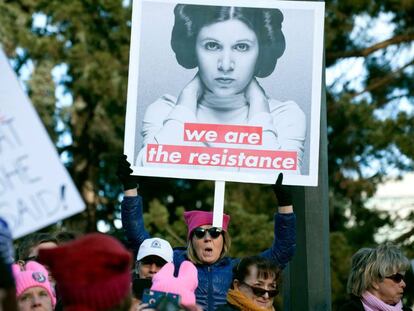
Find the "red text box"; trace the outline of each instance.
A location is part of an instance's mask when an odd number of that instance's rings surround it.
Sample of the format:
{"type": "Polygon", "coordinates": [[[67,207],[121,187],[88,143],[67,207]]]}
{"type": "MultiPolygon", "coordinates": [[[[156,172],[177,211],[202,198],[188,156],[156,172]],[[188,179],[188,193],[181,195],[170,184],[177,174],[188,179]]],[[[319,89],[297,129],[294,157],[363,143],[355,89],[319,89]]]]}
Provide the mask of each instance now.
{"type": "Polygon", "coordinates": [[[262,145],[262,127],[254,126],[229,125],[197,123],[184,123],[184,141],[210,142],[234,144],[257,145],[262,145]]]}
{"type": "Polygon", "coordinates": [[[283,151],[261,150],[248,149],[226,148],[219,148],[169,145],[147,144],[147,163],[173,164],[180,165],[211,166],[212,167],[230,167],[278,170],[291,170],[293,171],[297,169],[297,152],[293,151],[283,151]]]}

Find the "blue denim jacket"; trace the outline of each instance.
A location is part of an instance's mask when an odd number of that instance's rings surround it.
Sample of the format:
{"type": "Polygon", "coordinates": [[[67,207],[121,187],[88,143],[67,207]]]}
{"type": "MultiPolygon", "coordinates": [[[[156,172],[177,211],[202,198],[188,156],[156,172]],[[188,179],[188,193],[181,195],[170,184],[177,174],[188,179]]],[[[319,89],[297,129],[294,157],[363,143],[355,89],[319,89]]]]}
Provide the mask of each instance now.
{"type": "MultiPolygon", "coordinates": [[[[226,296],[232,280],[232,267],[238,263],[239,259],[226,257],[213,264],[209,265],[196,265],[198,273],[198,286],[195,293],[198,304],[205,310],[211,311],[215,310],[218,306],[226,303],[226,296]]],[[[274,219],[274,234],[275,238],[271,247],[259,255],[273,260],[283,269],[291,259],[295,251],[296,229],[296,221],[295,214],[275,214],[274,219]]],[[[142,204],[142,199],[139,195],[135,197],[124,197],[121,207],[122,222],[125,233],[132,249],[137,253],[140,245],[145,239],[150,238],[149,233],[145,230],[144,226],[142,204]]],[[[182,262],[187,259],[186,248],[176,248],[174,251],[174,265],[177,272],[182,262]]]]}

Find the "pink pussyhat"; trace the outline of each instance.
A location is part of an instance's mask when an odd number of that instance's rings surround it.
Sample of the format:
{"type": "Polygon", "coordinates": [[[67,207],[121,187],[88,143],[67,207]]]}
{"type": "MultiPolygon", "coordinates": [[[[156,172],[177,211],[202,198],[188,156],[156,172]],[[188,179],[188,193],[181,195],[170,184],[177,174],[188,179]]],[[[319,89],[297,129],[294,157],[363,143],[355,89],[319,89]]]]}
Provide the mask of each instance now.
{"type": "Polygon", "coordinates": [[[38,263],[34,261],[30,261],[25,264],[23,271],[21,266],[17,264],[13,264],[12,267],[16,285],[16,296],[17,298],[24,293],[27,289],[35,287],[41,287],[45,289],[49,295],[51,299],[53,308],[56,303],[56,299],[54,291],[48,279],[48,273],[45,267],[38,263]]]}
{"type": "Polygon", "coordinates": [[[195,290],[198,285],[198,275],[197,268],[189,261],[183,261],[179,269],[178,277],[174,277],[174,263],[169,263],[165,264],[154,276],[152,280],[153,284],[151,290],[175,294],[180,296],[180,303],[184,306],[188,307],[196,305],[195,290]]]}
{"type": "MultiPolygon", "coordinates": [[[[201,211],[187,211],[185,212],[184,213],[184,218],[186,223],[188,227],[188,230],[187,239],[189,239],[192,232],[195,228],[205,225],[212,225],[213,221],[213,212],[201,211]]],[[[229,222],[230,220],[230,216],[226,214],[223,213],[223,218],[222,229],[227,232],[229,222]]]]}

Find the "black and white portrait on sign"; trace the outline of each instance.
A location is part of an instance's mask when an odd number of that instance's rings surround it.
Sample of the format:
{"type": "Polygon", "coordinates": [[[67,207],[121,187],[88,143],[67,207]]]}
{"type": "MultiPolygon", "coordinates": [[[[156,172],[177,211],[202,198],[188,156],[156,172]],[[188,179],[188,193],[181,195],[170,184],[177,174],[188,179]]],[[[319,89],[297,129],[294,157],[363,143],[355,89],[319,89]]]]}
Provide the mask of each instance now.
{"type": "Polygon", "coordinates": [[[315,185],[318,158],[323,18],[323,5],[319,3],[275,1],[211,1],[207,4],[200,1],[143,1],[135,1],[132,28],[125,147],[128,158],[134,165],[134,172],[143,175],[268,183],[273,182],[278,171],[283,171],[289,184],[315,185]]]}

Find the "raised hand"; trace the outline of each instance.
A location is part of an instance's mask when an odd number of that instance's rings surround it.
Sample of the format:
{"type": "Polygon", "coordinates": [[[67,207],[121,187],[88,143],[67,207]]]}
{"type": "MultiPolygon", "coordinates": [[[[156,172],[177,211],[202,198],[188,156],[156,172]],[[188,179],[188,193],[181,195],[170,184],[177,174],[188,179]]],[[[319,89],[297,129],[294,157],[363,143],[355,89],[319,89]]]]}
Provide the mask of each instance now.
{"type": "Polygon", "coordinates": [[[201,97],[204,91],[202,82],[197,73],[194,77],[184,88],[181,92],[178,98],[177,103],[178,105],[182,105],[190,109],[194,114],[196,113],[197,103],[198,101],[201,97]]]}
{"type": "Polygon", "coordinates": [[[131,165],[128,161],[126,155],[123,155],[119,158],[118,162],[117,171],[117,175],[124,188],[124,191],[132,189],[136,189],[138,184],[138,178],[137,176],[133,176],[130,174],[134,171],[131,169],[131,165]]]}
{"type": "Polygon", "coordinates": [[[279,207],[290,206],[292,205],[292,201],[291,186],[284,185],[282,184],[283,180],[283,173],[279,173],[276,183],[272,186],[273,191],[275,194],[277,198],[279,205],[279,207]]]}

